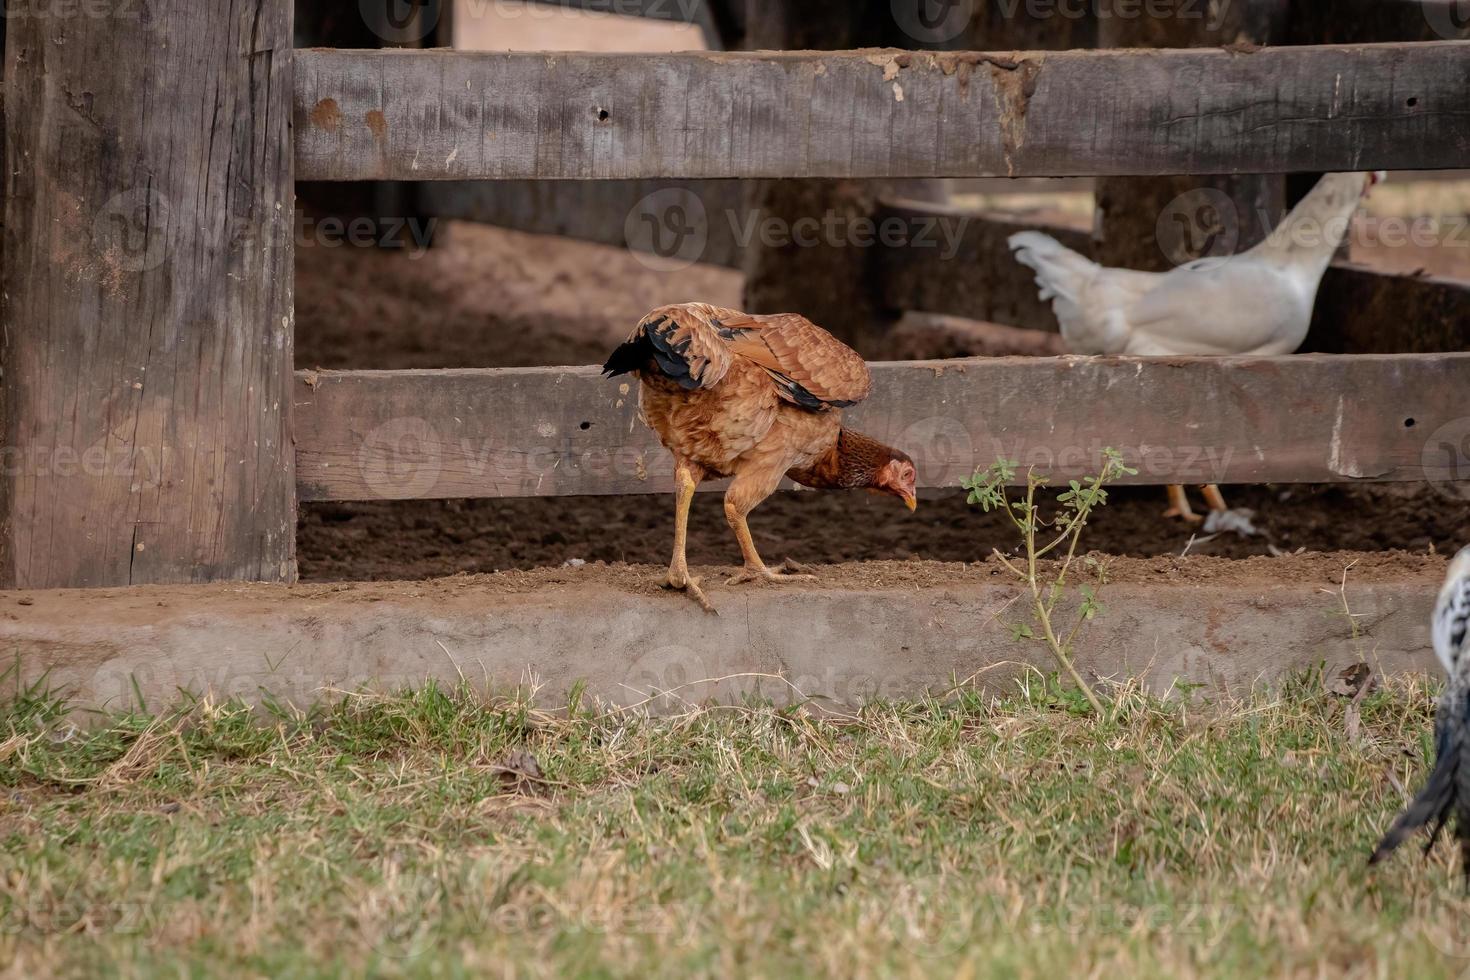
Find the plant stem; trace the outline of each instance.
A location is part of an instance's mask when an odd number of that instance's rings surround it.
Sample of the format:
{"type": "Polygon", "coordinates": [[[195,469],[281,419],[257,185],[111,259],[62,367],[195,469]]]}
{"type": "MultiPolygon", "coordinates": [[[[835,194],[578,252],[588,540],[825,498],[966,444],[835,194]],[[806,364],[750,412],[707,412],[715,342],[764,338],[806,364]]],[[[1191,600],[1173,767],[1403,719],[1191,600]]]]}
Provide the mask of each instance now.
{"type": "MultiPolygon", "coordinates": [[[[1056,660],[1083,692],[1100,719],[1104,714],[1103,706],[1089,685],[1076,669],[1064,647],[1058,640],[1051,622],[1051,614],[1055,599],[1044,600],[1037,572],[1036,525],[1034,500],[1037,483],[1034,477],[1028,474],[1026,505],[1028,519],[1024,528],[1027,557],[1026,580],[1032,594],[1035,615],[1050,650],[1056,660]]],[[[1074,526],[1072,548],[1075,549],[1077,536],[1080,532],[1080,524],[1074,526]]],[[[1069,551],[1068,564],[1072,557],[1069,551]]]]}

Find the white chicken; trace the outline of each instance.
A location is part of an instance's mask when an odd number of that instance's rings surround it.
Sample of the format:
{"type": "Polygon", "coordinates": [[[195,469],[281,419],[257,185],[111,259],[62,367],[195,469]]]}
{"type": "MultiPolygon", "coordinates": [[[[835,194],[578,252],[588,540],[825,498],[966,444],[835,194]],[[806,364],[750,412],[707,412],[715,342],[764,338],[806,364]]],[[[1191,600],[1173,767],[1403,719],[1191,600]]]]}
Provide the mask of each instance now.
{"type": "MultiPolygon", "coordinates": [[[[1327,174],[1263,242],[1238,255],[1197,260],[1160,274],[1105,267],[1069,249],[1050,236],[1036,231],[1018,232],[1007,241],[1019,262],[1035,271],[1041,299],[1051,301],[1068,348],[1075,353],[1156,356],[1228,355],[1276,355],[1294,353],[1306,338],[1320,281],[1347,233],[1352,216],[1368,189],[1383,176],[1380,172],[1327,174]]],[[[1170,515],[1196,520],[1181,487],[1170,487],[1170,515]]],[[[1216,487],[1204,488],[1211,510],[1226,510],[1216,487]]]]}

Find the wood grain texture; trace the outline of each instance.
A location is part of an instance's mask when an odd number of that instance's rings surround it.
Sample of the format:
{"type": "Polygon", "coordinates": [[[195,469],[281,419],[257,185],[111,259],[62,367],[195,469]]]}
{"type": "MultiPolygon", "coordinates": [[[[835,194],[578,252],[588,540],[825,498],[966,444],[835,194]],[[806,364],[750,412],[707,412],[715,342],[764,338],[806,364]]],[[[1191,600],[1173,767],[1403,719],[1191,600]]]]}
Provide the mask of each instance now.
{"type": "MultiPolygon", "coordinates": [[[[1167,359],[1113,358],[1005,358],[875,364],[873,394],[844,415],[848,424],[912,454],[922,487],[950,486],[1002,454],[1065,479],[1090,472],[1104,447],[1117,446],[1140,471],[1134,483],[1419,481],[1458,478],[1459,457],[1438,452],[1431,436],[1444,424],[1470,416],[1470,353],[1466,355],[1167,359]]],[[[528,496],[665,492],[672,488],[672,462],[638,417],[636,380],[605,379],[592,367],[429,371],[302,373],[296,388],[299,490],[303,500],[528,496]]]]}
{"type": "Polygon", "coordinates": [[[332,180],[411,179],[1047,176],[1454,168],[1470,157],[1470,42],[1274,48],[1243,54],[1218,49],[985,54],[905,51],[698,53],[650,55],[302,50],[297,57],[294,118],[299,178],[332,180]]]}
{"type": "MultiPolygon", "coordinates": [[[[1060,330],[1049,302],[1041,301],[1031,276],[1016,264],[1005,239],[1018,231],[1036,229],[1056,237],[1063,245],[1093,259],[1097,247],[1090,233],[1076,228],[1044,225],[925,203],[893,201],[880,210],[880,218],[895,217],[916,228],[929,217],[950,221],[960,232],[959,246],[950,257],[942,249],[910,247],[882,249],[879,269],[885,303],[894,309],[946,314],[1054,332],[1060,330]]],[[[1385,353],[1422,354],[1470,350],[1470,283],[1450,279],[1379,272],[1361,265],[1338,261],[1324,275],[1304,351],[1340,354],[1385,353]]]]}
{"type": "Polygon", "coordinates": [[[295,497],[289,422],[292,348],[291,11],[286,0],[169,1],[136,6],[136,16],[23,16],[8,24],[3,342],[6,465],[0,482],[1,582],[31,588],[244,579],[284,581],[294,577],[295,497]]]}

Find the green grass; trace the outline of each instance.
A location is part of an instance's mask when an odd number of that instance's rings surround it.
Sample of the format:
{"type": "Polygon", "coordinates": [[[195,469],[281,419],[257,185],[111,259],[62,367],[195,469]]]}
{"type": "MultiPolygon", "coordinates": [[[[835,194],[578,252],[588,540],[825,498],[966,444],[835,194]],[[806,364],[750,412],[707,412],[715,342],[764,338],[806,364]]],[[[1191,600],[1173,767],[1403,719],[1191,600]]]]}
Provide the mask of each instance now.
{"type": "Polygon", "coordinates": [[[306,976],[366,972],[382,975],[993,975],[1351,973],[1379,976],[1459,975],[1470,967],[1470,908],[1447,845],[1425,862],[1409,849],[1370,873],[1363,859],[1403,798],[1423,778],[1433,692],[1407,681],[1363,698],[1357,738],[1348,736],[1350,703],[1306,679],[1238,704],[1165,703],[1131,690],[1112,692],[1114,717],[1100,724],[1085,717],[1077,700],[1040,681],[999,700],[968,692],[943,701],[872,705],[851,719],[765,706],[696,710],[668,719],[580,707],[552,712],[435,688],[389,697],[354,696],[305,716],[199,702],[160,717],[119,717],[88,733],[72,729],[57,703],[38,692],[22,692],[0,711],[0,968],[24,977],[60,973],[306,976]]]}

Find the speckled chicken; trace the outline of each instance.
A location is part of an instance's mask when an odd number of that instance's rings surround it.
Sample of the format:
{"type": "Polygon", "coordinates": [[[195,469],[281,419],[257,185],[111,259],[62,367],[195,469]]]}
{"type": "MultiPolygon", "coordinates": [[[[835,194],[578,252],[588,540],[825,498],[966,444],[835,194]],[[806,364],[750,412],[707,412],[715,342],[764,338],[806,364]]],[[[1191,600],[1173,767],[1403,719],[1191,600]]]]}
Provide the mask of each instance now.
{"type": "Polygon", "coordinates": [[[1438,596],[1431,625],[1431,639],[1437,656],[1447,673],[1447,683],[1439,699],[1435,719],[1435,762],[1427,782],[1403,813],[1397,817],[1370,857],[1369,864],[1379,863],[1415,832],[1426,827],[1431,830],[1425,848],[1426,855],[1451,817],[1462,854],[1461,869],[1470,890],[1470,548],[1464,548],[1451,562],[1444,585],[1438,596]]]}
{"type": "Polygon", "coordinates": [[[753,315],[700,303],[663,306],[649,313],[604,365],[606,375],[638,374],[642,417],[674,456],[676,493],[675,541],[667,585],[687,593],[708,612],[715,611],[696,580],[689,575],[685,555],[689,509],[697,486],[705,479],[732,477],[724,502],[726,518],[741,548],[745,569],[727,584],[806,578],[788,560],[781,569],[768,569],[757,552],[746,520],[751,510],[775,491],[783,476],[815,489],[864,489],[901,498],[912,511],[916,505],[914,464],[906,454],[842,426],[842,410],[868,396],[872,375],[860,355],[808,320],[796,314],[753,315]]]}

